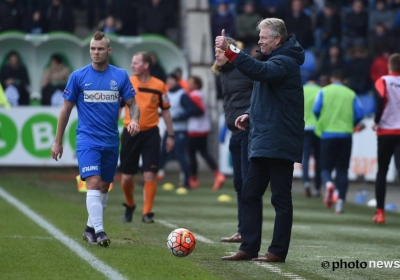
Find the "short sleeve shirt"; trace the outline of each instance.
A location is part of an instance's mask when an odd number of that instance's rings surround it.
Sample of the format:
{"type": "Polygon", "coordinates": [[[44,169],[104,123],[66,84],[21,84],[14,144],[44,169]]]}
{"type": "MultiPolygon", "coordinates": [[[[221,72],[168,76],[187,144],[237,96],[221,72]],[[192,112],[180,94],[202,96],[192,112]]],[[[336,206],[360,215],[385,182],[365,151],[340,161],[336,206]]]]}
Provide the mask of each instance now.
{"type": "Polygon", "coordinates": [[[73,72],[69,79],[63,94],[65,99],[76,104],[78,115],[78,122],[76,134],[77,145],[95,145],[107,147],[112,147],[119,146],[119,140],[118,123],[120,104],[121,99],[125,101],[134,97],[136,93],[130,82],[129,77],[125,70],[108,64],[106,71],[102,72],[95,70],[90,63],[89,65],[73,72]]]}

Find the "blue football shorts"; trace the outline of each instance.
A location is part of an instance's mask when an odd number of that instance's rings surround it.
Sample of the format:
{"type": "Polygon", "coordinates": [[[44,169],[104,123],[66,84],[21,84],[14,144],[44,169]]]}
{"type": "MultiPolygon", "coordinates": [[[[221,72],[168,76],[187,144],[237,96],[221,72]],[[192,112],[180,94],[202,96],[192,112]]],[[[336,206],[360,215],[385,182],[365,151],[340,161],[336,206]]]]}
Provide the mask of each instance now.
{"type": "Polygon", "coordinates": [[[119,150],[119,146],[113,147],[91,146],[77,146],[76,149],[80,175],[83,181],[87,177],[96,175],[100,176],[102,181],[107,182],[113,182],[118,162],[119,150]]]}

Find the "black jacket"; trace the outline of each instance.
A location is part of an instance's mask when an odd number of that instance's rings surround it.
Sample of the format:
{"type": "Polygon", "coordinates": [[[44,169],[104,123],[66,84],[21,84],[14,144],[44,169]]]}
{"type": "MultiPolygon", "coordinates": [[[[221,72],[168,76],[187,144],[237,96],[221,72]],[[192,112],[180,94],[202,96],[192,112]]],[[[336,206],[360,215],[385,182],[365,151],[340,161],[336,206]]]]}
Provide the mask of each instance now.
{"type": "Polygon", "coordinates": [[[253,88],[253,81],[244,75],[229,62],[226,63],[226,64],[219,68],[223,99],[223,104],[225,115],[225,120],[227,127],[231,130],[233,135],[234,135],[241,131],[235,127],[235,121],[237,117],[245,113],[249,109],[250,105],[250,100],[253,88]]]}

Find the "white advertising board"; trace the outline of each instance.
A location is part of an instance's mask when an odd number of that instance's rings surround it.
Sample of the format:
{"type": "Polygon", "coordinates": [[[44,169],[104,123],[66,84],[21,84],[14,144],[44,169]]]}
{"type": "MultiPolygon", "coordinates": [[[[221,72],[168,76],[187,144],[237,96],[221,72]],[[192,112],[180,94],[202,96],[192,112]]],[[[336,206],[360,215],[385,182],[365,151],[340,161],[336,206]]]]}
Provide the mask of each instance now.
{"type": "Polygon", "coordinates": [[[0,166],[29,166],[76,165],[75,148],[75,133],[77,122],[77,114],[74,108],[72,112],[63,139],[63,145],[64,151],[61,159],[57,162],[52,158],[50,150],[55,138],[56,128],[60,108],[52,107],[18,107],[8,110],[1,108],[0,111],[0,166]]]}

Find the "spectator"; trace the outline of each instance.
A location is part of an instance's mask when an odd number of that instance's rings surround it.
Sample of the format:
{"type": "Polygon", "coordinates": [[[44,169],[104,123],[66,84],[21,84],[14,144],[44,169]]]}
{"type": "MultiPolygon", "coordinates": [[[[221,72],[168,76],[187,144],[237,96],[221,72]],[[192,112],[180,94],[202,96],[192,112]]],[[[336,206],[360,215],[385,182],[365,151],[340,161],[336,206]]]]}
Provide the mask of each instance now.
{"type": "Polygon", "coordinates": [[[335,212],[339,214],[343,213],[344,205],[348,187],[348,170],[350,163],[352,144],[352,135],[355,127],[364,115],[363,110],[357,97],[354,91],[342,84],[343,78],[343,73],[339,70],[335,70],[331,76],[331,84],[323,88],[317,96],[313,110],[317,118],[315,133],[320,138],[321,166],[321,177],[326,189],[325,197],[324,201],[327,208],[331,208],[333,201],[333,193],[335,189],[335,185],[332,181],[332,172],[334,168],[336,172],[336,186],[339,192],[339,198],[336,203],[335,212]]]}
{"type": "Polygon", "coordinates": [[[260,3],[262,12],[261,13],[263,19],[272,17],[282,19],[284,19],[287,12],[287,5],[286,0],[260,0],[260,3]]]}
{"type": "Polygon", "coordinates": [[[388,74],[388,64],[389,56],[391,55],[390,51],[386,49],[381,49],[383,50],[378,51],[378,55],[373,59],[370,69],[370,78],[373,83],[379,78],[388,74]]]}
{"type": "Polygon", "coordinates": [[[395,43],[395,39],[393,34],[392,31],[388,30],[386,26],[382,23],[377,23],[373,31],[369,33],[368,42],[369,51],[372,57],[379,55],[379,51],[383,49],[394,49],[395,43]]]}
{"type": "Polygon", "coordinates": [[[287,28],[288,33],[295,35],[297,40],[301,46],[305,49],[313,46],[314,44],[312,20],[310,16],[305,13],[302,0],[293,0],[291,4],[291,8],[290,12],[286,15],[285,19],[285,23],[287,28]]]}
{"type": "Polygon", "coordinates": [[[236,20],[234,15],[230,9],[228,7],[228,3],[230,3],[226,0],[220,0],[216,10],[211,16],[211,28],[212,38],[214,38],[220,33],[222,29],[225,29],[226,33],[226,35],[231,37],[235,37],[236,20]]]}
{"type": "Polygon", "coordinates": [[[199,185],[198,176],[198,164],[196,156],[197,152],[200,152],[200,154],[214,174],[214,183],[212,188],[214,191],[219,190],[225,181],[225,176],[221,173],[215,160],[208,150],[208,138],[211,128],[208,109],[204,99],[204,95],[201,91],[202,85],[202,81],[200,77],[196,76],[191,76],[189,79],[189,96],[194,103],[201,109],[203,115],[190,117],[188,121],[188,132],[189,140],[188,145],[190,164],[190,187],[196,187],[199,185]]]}
{"type": "Polygon", "coordinates": [[[344,60],[341,48],[338,44],[334,44],[328,47],[330,48],[323,54],[321,59],[320,60],[316,71],[319,77],[320,80],[321,78],[322,77],[329,77],[335,69],[342,70],[344,70],[345,61],[344,60]]]}
{"type": "Polygon", "coordinates": [[[150,71],[150,75],[159,79],[164,82],[166,82],[166,75],[165,71],[161,65],[160,65],[157,53],[153,51],[149,52],[148,52],[152,60],[152,65],[150,71]]]}
{"type": "MultiPolygon", "coordinates": [[[[252,3],[254,7],[255,11],[260,11],[261,7],[261,3],[260,0],[236,0],[236,14],[242,14],[244,11],[245,7],[248,2],[252,2],[252,3]]],[[[261,17],[261,14],[260,15],[261,17]]]]}
{"type": "Polygon", "coordinates": [[[30,83],[27,70],[25,66],[21,62],[19,54],[15,51],[11,51],[7,56],[7,61],[5,65],[1,68],[0,73],[0,81],[5,91],[8,100],[11,106],[25,105],[29,105],[30,101],[30,94],[28,90],[30,83]]]}
{"type": "Polygon", "coordinates": [[[46,28],[47,32],[59,31],[63,31],[73,33],[75,28],[75,21],[74,14],[72,8],[64,4],[63,0],[51,0],[51,4],[48,8],[46,12],[46,28]]]}
{"type": "Polygon", "coordinates": [[[388,30],[392,29],[394,20],[395,14],[393,10],[388,8],[388,7],[385,0],[379,0],[375,1],[375,9],[370,10],[369,23],[369,31],[373,31],[377,25],[378,24],[383,24],[388,30]]]}
{"type": "Polygon", "coordinates": [[[0,32],[1,32],[9,30],[16,30],[23,31],[24,13],[24,9],[22,5],[20,4],[19,0],[5,0],[1,2],[0,7],[0,32]]]}
{"type": "Polygon", "coordinates": [[[174,27],[175,19],[175,13],[173,9],[171,4],[171,0],[151,0],[147,1],[142,1],[140,7],[138,20],[139,24],[140,34],[146,34],[151,33],[166,36],[168,28],[174,27]]]}
{"type": "Polygon", "coordinates": [[[336,6],[328,2],[325,5],[323,11],[317,15],[316,21],[315,36],[316,40],[315,44],[317,49],[327,49],[329,45],[334,44],[339,44],[341,40],[342,25],[342,21],[340,15],[336,10],[336,6]]]}
{"type": "Polygon", "coordinates": [[[107,17],[99,22],[98,29],[99,30],[107,34],[119,34],[121,29],[122,29],[122,22],[118,19],[116,18],[112,15],[108,15],[107,17]]]}
{"type": "Polygon", "coordinates": [[[137,20],[138,16],[139,2],[141,0],[120,0],[118,1],[113,1],[112,5],[113,5],[115,10],[115,14],[118,15],[122,22],[122,28],[119,34],[126,36],[138,36],[138,26],[139,24],[137,20]]]}
{"type": "Polygon", "coordinates": [[[95,26],[95,22],[97,22],[101,20],[106,18],[107,10],[107,5],[106,0],[87,0],[86,11],[87,28],[91,29],[95,26]]]}
{"type": "Polygon", "coordinates": [[[353,46],[355,42],[361,43],[365,44],[367,39],[368,31],[368,11],[365,10],[364,6],[363,1],[359,0],[354,0],[351,6],[351,10],[345,14],[344,19],[345,26],[344,30],[345,35],[343,39],[344,47],[346,49],[353,46]]]}
{"type": "Polygon", "coordinates": [[[51,56],[50,63],[49,67],[45,71],[43,75],[41,83],[42,91],[42,95],[41,104],[46,105],[61,106],[63,102],[62,94],[71,72],[69,68],[64,64],[64,60],[60,54],[55,53],[51,56]]]}
{"type": "Polygon", "coordinates": [[[261,19],[261,15],[256,12],[255,7],[254,1],[251,0],[247,0],[243,7],[243,13],[239,14],[237,17],[236,25],[236,29],[237,39],[244,44],[246,49],[250,47],[252,44],[258,40],[258,31],[254,28],[258,23],[261,19]]]}
{"type": "Polygon", "coordinates": [[[399,7],[397,14],[396,12],[395,18],[393,24],[393,30],[395,37],[396,41],[395,42],[396,48],[396,52],[399,52],[400,50],[400,31],[400,9],[399,7]]]}
{"type": "Polygon", "coordinates": [[[371,81],[369,77],[369,73],[371,65],[371,59],[366,48],[362,46],[354,46],[350,51],[350,59],[345,65],[345,76],[347,79],[347,85],[358,94],[365,94],[369,92],[372,88],[371,81]]]}
{"type": "Polygon", "coordinates": [[[45,22],[43,18],[43,16],[40,10],[36,10],[31,14],[29,14],[25,27],[25,31],[30,34],[41,34],[46,33],[45,26],[45,22]]]}

